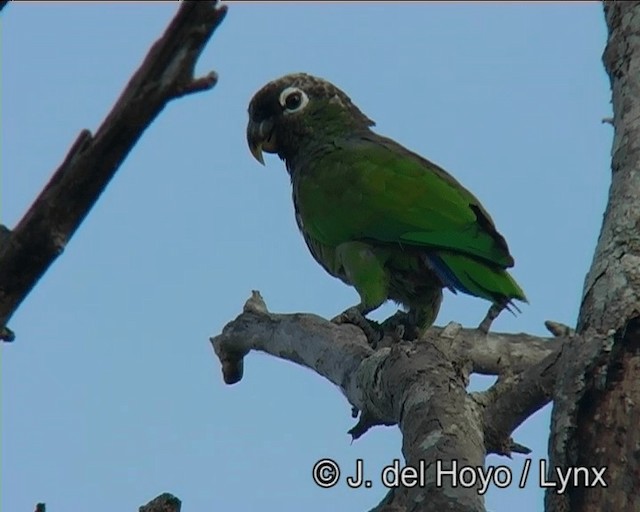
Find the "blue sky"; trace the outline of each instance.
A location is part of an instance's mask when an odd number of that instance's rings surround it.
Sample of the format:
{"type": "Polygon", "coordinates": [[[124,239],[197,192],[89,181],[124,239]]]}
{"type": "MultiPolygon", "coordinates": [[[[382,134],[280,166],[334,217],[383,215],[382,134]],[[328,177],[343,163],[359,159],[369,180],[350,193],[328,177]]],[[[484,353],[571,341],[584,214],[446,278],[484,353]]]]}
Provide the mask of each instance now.
{"type": "MultiPolygon", "coordinates": [[[[310,478],[314,461],[329,456],[350,471],[358,457],[374,475],[401,454],[398,428],[376,428],[352,445],[346,431],[353,425],[349,405],[336,387],[306,369],[256,353],[247,358],[243,382],[225,387],[208,339],[239,313],[252,288],[260,290],[272,312],[311,312],[330,317],[357,301],[356,292],[324,273],[308,253],[294,221],[288,178],[278,157],[268,157],[265,169],[252,159],[245,142],[246,108],[253,93],[268,81],[290,72],[303,71],[325,77],[346,91],[383,133],[445,167],[480,198],[507,239],[517,263],[513,272],[532,302],[518,318],[504,313],[494,324],[496,330],[544,334],[543,320],[552,319],[573,324],[600,227],[609,181],[611,127],[600,122],[611,113],[609,85],[600,60],[607,33],[600,3],[458,3],[230,4],[228,16],[199,60],[198,72],[217,71],[221,79],[213,91],[173,101],[148,129],[66,249],[9,323],[19,336],[13,345],[2,345],[2,510],[19,512],[45,500],[50,510],[133,510],[161,492],[170,491],[183,500],[183,510],[369,510],[387,493],[379,482],[370,489],[317,488],[310,478]]],[[[175,13],[176,3],[11,3],[0,15],[2,42],[1,221],[11,228],[20,218],[52,174],[82,127],[95,131],[139,63],[175,13]]],[[[541,510],[543,494],[532,478],[526,488],[490,489],[485,501],[492,512],[541,510]]],[[[437,323],[453,320],[475,326],[488,307],[482,300],[447,294],[437,323]]],[[[516,440],[531,447],[534,461],[546,456],[549,416],[548,406],[516,431],[516,440]]],[[[524,460],[489,457],[487,464],[511,464],[517,477],[524,460]]],[[[395,311],[388,304],[373,316],[381,319],[395,311]]],[[[472,383],[477,390],[489,381],[477,378],[472,383]]]]}

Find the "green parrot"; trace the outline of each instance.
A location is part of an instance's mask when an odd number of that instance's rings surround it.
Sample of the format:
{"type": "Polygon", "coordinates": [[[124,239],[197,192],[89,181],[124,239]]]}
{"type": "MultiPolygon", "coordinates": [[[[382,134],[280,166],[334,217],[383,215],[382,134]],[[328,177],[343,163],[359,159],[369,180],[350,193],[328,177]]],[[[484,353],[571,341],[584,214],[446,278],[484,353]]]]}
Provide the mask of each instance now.
{"type": "Polygon", "coordinates": [[[284,161],[292,183],[292,192],[297,224],[314,259],[331,275],[354,287],[360,296],[360,303],[332,319],[339,323],[349,322],[361,326],[372,344],[384,329],[365,316],[391,298],[408,312],[399,311],[382,326],[401,326],[401,336],[412,340],[433,324],[441,304],[443,287],[491,301],[496,314],[503,308],[514,309],[513,298],[527,303],[524,292],[506,270],[514,264],[506,242],[477,198],[442,168],[395,142],[370,130],[376,124],[360,110],[343,91],[323,79],[303,73],[287,75],[266,84],[250,99],[247,138],[251,154],[264,165],[263,152],[276,153],[284,161]]]}

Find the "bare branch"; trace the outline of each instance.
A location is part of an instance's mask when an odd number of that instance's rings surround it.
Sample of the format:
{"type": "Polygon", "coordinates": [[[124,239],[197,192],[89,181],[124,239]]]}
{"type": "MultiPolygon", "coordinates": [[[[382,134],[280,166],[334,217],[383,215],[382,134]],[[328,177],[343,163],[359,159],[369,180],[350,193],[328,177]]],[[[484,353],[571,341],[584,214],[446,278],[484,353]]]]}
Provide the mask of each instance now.
{"type": "Polygon", "coordinates": [[[560,346],[543,360],[517,375],[507,375],[500,378],[489,390],[477,394],[476,398],[482,403],[487,404],[484,413],[484,422],[485,442],[487,451],[503,455],[509,455],[514,451],[514,444],[510,434],[531,415],[551,401],[559,365],[558,361],[562,353],[563,346],[560,346]]]}
{"type": "Polygon", "coordinates": [[[454,460],[461,465],[482,466],[487,449],[501,454],[526,453],[528,449],[511,441],[511,431],[531,413],[548,402],[555,377],[555,366],[552,360],[567,342],[566,338],[542,338],[521,334],[487,334],[452,323],[444,328],[431,328],[421,340],[412,343],[399,341],[374,351],[368,344],[362,330],[350,325],[338,325],[312,314],[273,314],[268,311],[259,293],[254,291],[237,318],[225,326],[221,334],[210,339],[222,366],[225,382],[234,383],[240,381],[243,358],[252,350],[258,350],[312,369],[339,387],[352,405],[360,411],[360,420],[350,432],[354,438],[361,436],[373,425],[398,423],[403,435],[403,454],[408,465],[425,465],[426,486],[409,489],[397,489],[388,495],[385,502],[388,506],[428,501],[446,507],[455,503],[453,510],[482,510],[482,503],[476,489],[435,488],[435,461],[445,461],[443,469],[454,460]],[[470,395],[465,391],[472,370],[504,375],[500,384],[484,394],[470,395]],[[513,406],[515,393],[525,393],[523,401],[513,406]],[[492,421],[492,414],[501,416],[492,421]],[[522,372],[518,379],[513,375],[522,372]]]}
{"type": "MultiPolygon", "coordinates": [[[[238,382],[242,377],[240,366],[244,357],[252,350],[258,350],[312,369],[338,386],[343,387],[353,369],[374,352],[359,329],[350,325],[337,325],[313,314],[270,314],[259,292],[253,290],[252,297],[246,302],[242,314],[224,328],[221,334],[211,339],[214,349],[222,364],[224,381],[229,385],[238,382]],[[323,357],[331,352],[332,358],[323,357]]],[[[446,338],[450,353],[461,354],[471,361],[473,372],[494,375],[505,373],[516,374],[538,363],[550,354],[557,351],[566,338],[543,338],[525,334],[491,333],[485,334],[475,329],[466,329],[456,324],[451,324],[445,328],[432,327],[429,332],[433,338],[446,338]]],[[[359,407],[357,400],[351,403],[359,407]]]]}
{"type": "Polygon", "coordinates": [[[0,328],[6,326],[9,319],[40,278],[62,251],[139,138],[170,100],[195,92],[209,89],[215,85],[217,76],[213,72],[201,78],[194,79],[194,66],[206,43],[225,17],[226,7],[216,8],[216,1],[185,1],[180,4],[179,10],[161,38],[153,45],[141,66],[132,77],[115,105],[94,136],[87,130],[82,131],[63,162],[39,196],[8,237],[0,243],[0,328]]]}
{"type": "MultiPolygon", "coordinates": [[[[562,344],[566,341],[567,337],[549,338],[544,338],[522,333],[517,334],[492,332],[487,334],[477,329],[470,329],[460,328],[455,335],[450,337],[452,349],[472,362],[474,373],[490,375],[511,374],[518,373],[538,363],[550,354],[556,352],[562,344]]],[[[432,327],[433,332],[439,333],[442,328],[432,327]]]]}
{"type": "Polygon", "coordinates": [[[374,353],[367,343],[366,338],[357,327],[349,325],[339,326],[318,316],[310,314],[294,314],[286,315],[269,313],[259,293],[254,291],[251,298],[246,303],[242,314],[225,326],[221,334],[211,339],[216,354],[222,363],[224,380],[228,384],[233,384],[241,379],[243,373],[236,368],[251,350],[258,350],[312,369],[349,393],[348,398],[352,404],[362,410],[363,400],[355,391],[354,373],[363,361],[374,353]]]}

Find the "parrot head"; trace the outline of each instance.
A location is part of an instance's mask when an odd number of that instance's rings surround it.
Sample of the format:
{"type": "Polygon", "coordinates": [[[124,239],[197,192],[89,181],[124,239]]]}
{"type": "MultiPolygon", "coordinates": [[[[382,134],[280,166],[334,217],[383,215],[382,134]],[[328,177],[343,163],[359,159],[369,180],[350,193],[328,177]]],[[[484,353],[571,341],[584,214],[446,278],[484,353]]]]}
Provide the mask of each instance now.
{"type": "Polygon", "coordinates": [[[290,159],[304,147],[309,144],[359,128],[369,127],[375,124],[354,105],[345,93],[332,84],[320,78],[303,73],[287,74],[266,84],[251,99],[248,110],[247,140],[251,154],[264,165],[263,152],[276,153],[283,159],[290,159]]]}

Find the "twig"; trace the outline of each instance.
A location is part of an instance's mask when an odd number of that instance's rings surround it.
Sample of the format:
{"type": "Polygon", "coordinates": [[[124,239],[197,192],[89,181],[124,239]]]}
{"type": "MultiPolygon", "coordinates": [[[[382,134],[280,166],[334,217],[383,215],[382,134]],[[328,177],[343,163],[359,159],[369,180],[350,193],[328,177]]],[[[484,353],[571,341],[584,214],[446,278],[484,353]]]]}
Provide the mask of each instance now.
{"type": "Polygon", "coordinates": [[[389,422],[381,421],[376,418],[372,416],[365,410],[360,413],[360,417],[356,425],[347,432],[352,436],[352,441],[356,440],[363,436],[368,430],[375,426],[385,425],[390,426],[395,425],[395,422],[389,422]]]}

